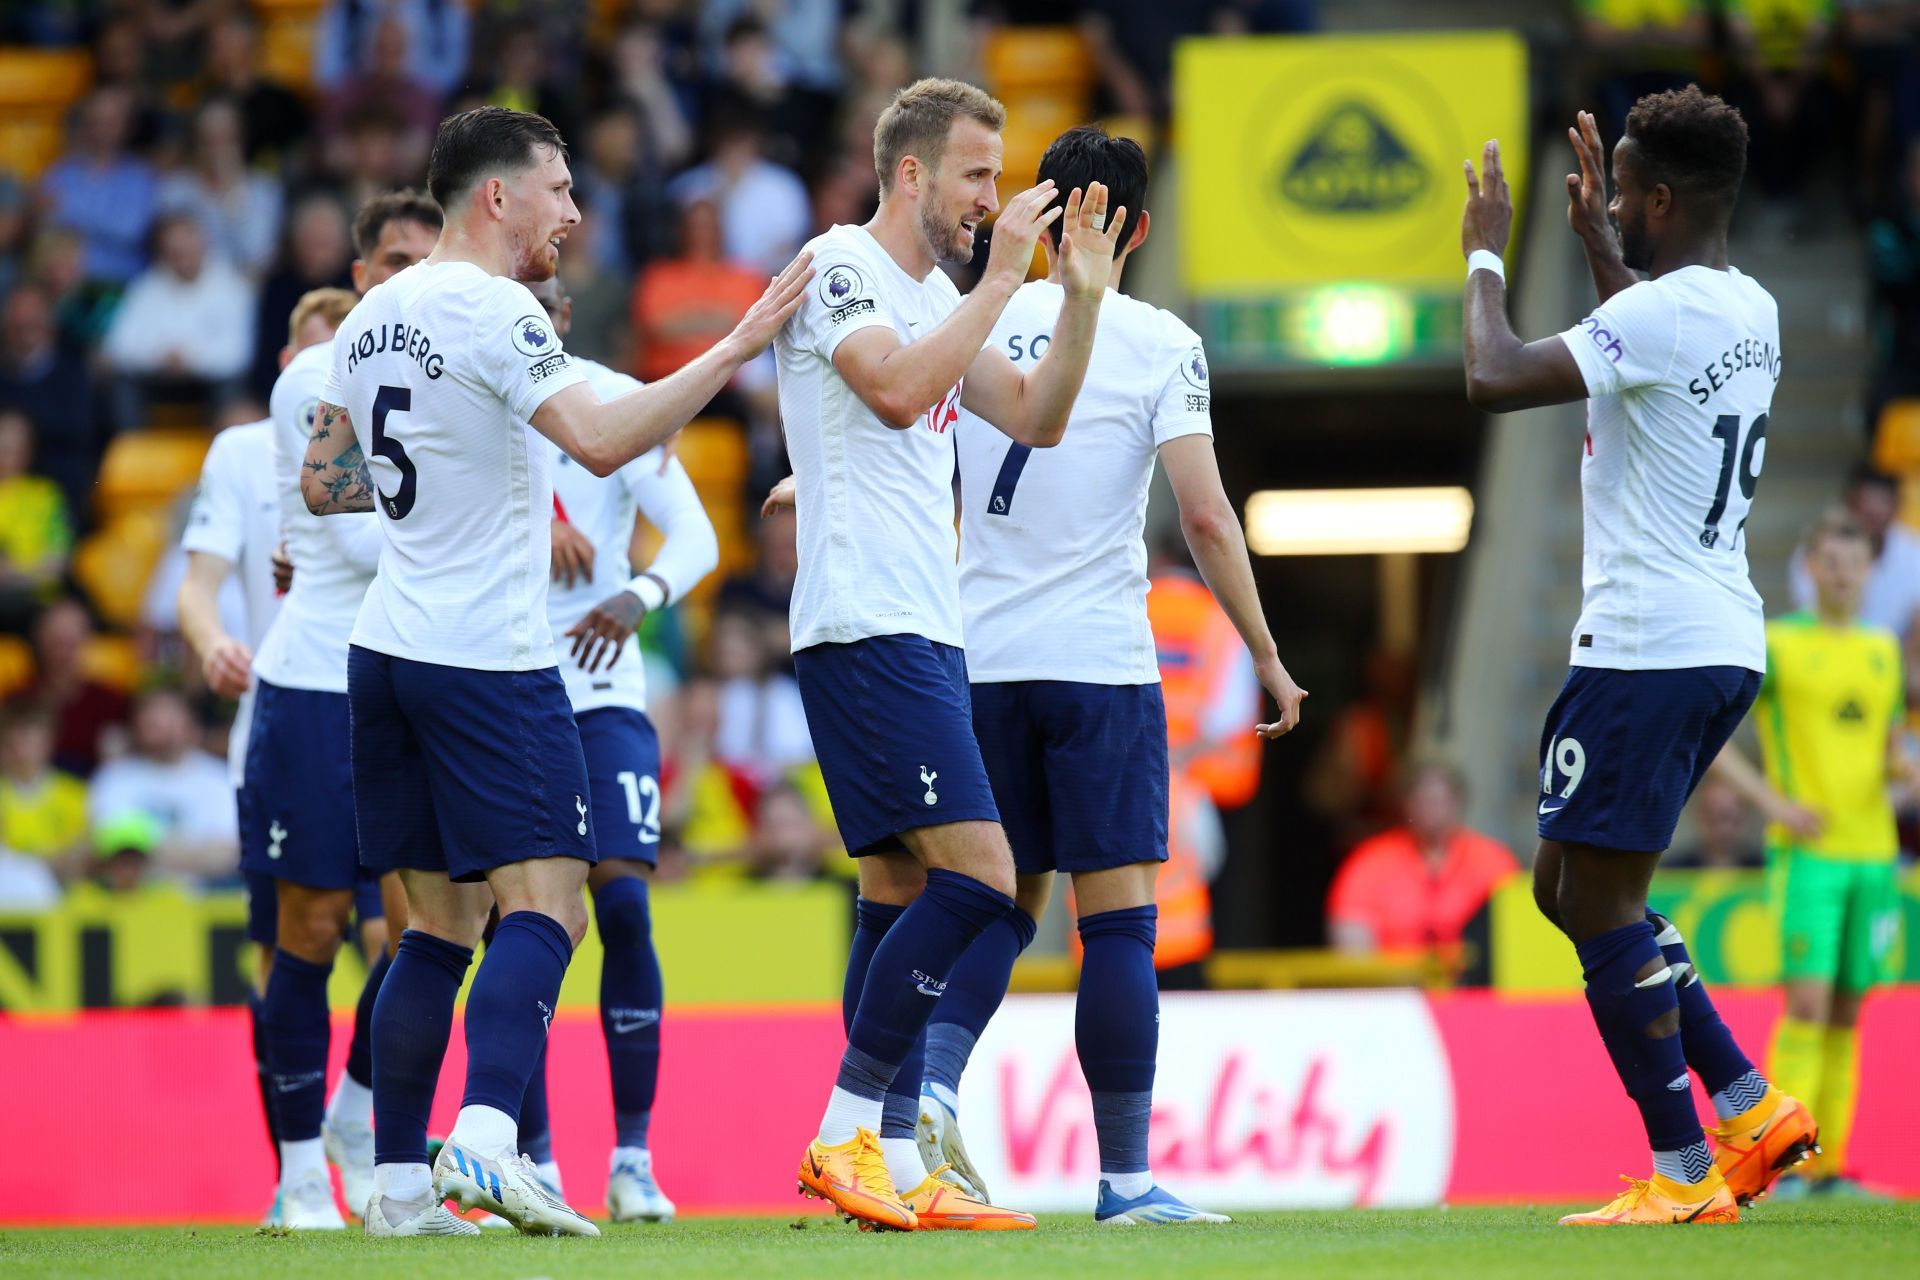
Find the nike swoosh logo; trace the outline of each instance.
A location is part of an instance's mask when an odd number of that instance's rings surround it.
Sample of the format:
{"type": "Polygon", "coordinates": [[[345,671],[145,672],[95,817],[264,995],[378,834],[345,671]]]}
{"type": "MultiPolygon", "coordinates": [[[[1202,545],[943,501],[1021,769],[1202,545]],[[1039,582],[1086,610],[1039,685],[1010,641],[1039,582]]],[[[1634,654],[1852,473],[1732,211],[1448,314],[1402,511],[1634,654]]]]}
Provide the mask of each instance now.
{"type": "Polygon", "coordinates": [[[1683,1217],[1676,1215],[1675,1221],[1684,1223],[1693,1221],[1709,1208],[1712,1203],[1711,1199],[1704,1201],[1691,1212],[1683,1217]]]}
{"type": "Polygon", "coordinates": [[[1546,816],[1561,811],[1568,806],[1563,804],[1550,809],[1544,803],[1539,806],[1538,812],[1540,816],[1546,816]]]}
{"type": "Polygon", "coordinates": [[[814,1178],[820,1178],[822,1175],[822,1168],[815,1156],[810,1152],[808,1156],[808,1162],[811,1174],[814,1178]]]}
{"type": "Polygon", "coordinates": [[[653,1023],[653,1020],[645,1019],[628,1023],[614,1022],[611,1027],[614,1033],[621,1035],[629,1034],[653,1023]]]}

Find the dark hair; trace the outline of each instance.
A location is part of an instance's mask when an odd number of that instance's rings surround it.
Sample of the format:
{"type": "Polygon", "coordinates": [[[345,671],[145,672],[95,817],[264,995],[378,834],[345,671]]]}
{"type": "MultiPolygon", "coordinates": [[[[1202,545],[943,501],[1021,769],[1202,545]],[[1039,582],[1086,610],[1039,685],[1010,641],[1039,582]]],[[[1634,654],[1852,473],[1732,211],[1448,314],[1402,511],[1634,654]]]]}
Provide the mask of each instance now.
{"type": "Polygon", "coordinates": [[[1711,217],[1723,219],[1729,216],[1736,201],[1746,165],[1749,129],[1739,110],[1692,84],[1684,88],[1640,97],[1627,117],[1625,134],[1636,143],[1638,164],[1648,188],[1663,183],[1679,197],[1682,205],[1697,204],[1711,217]]]}
{"type": "Polygon", "coordinates": [[[442,122],[430,153],[427,188],[444,211],[484,178],[498,172],[521,173],[539,162],[538,150],[547,149],[565,159],[568,149],[558,129],[544,116],[495,106],[481,106],[449,117],[442,122]]]}
{"type": "Polygon", "coordinates": [[[1850,468],[1845,487],[1846,492],[1851,493],[1863,489],[1880,489],[1897,494],[1900,484],[1896,477],[1876,467],[1869,461],[1859,461],[1850,468]]]}
{"type": "Polygon", "coordinates": [[[1855,541],[1871,549],[1872,541],[1866,529],[1843,508],[1836,508],[1824,512],[1810,528],[1804,539],[1804,546],[1810,551],[1829,538],[1847,541],[1855,541]]]}
{"type": "Polygon", "coordinates": [[[387,225],[394,222],[413,222],[438,232],[442,228],[444,220],[441,207],[425,194],[416,189],[404,189],[382,193],[370,199],[363,205],[354,219],[352,237],[356,255],[364,261],[373,254],[387,225]]]}
{"type": "MultiPolygon", "coordinates": [[[[1148,181],[1148,162],[1142,147],[1131,138],[1110,136],[1100,124],[1088,124],[1068,130],[1050,143],[1039,164],[1037,178],[1054,180],[1060,201],[1064,202],[1075,187],[1085,191],[1093,181],[1107,185],[1110,211],[1126,207],[1126,223],[1119,232],[1118,247],[1124,251],[1143,208],[1148,181]]],[[[1061,242],[1061,219],[1057,219],[1045,230],[1056,250],[1061,242]]]]}

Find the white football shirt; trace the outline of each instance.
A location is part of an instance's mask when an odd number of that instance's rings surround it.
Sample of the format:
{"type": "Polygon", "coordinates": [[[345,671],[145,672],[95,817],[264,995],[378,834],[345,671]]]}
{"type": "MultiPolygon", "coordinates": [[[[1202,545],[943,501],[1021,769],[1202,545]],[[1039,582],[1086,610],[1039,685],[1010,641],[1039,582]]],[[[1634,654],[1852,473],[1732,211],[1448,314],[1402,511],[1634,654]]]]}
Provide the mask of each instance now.
{"type": "Polygon", "coordinates": [[[370,465],[383,539],[376,576],[352,632],[352,643],[393,657],[480,670],[535,670],[556,665],[546,608],[553,510],[549,444],[527,423],[549,396],[584,380],[527,287],[466,262],[422,263],[376,286],[350,314],[335,341],[333,367],[322,399],[346,409],[370,465]]]}
{"type": "MultiPolygon", "coordinates": [[[[1199,336],[1174,315],[1110,289],[1106,293],[1086,375],[1061,444],[1046,450],[1017,445],[987,421],[963,410],[957,436],[961,489],[960,579],[969,678],[975,682],[1055,680],[1117,685],[1158,683],[1160,676],[1146,609],[1148,582],[1144,533],[1148,491],[1159,446],[1182,435],[1211,434],[1209,377],[1199,336]]],[[[1061,285],[1035,280],[1018,289],[988,339],[1026,371],[1046,352],[1064,297],[1061,285]]]]}
{"type": "MultiPolygon", "coordinates": [[[[589,673],[575,660],[564,634],[597,604],[628,588],[634,576],[629,560],[637,512],[662,533],[662,546],[647,569],[666,583],[669,601],[678,601],[719,564],[718,539],[683,464],[674,457],[662,468],[660,447],[647,452],[606,478],[596,477],[550,442],[555,515],[573,524],[594,546],[593,574],[590,581],[549,582],[548,615],[558,651],[559,666],[575,712],[614,706],[646,711],[645,670],[637,639],[630,638],[610,668],[603,660],[598,671],[589,673]]],[[[640,380],[577,356],[573,360],[603,403],[641,387],[640,380]]]]}
{"type": "Polygon", "coordinates": [[[263,678],[278,687],[345,694],[347,690],[348,643],[361,603],[373,577],[382,544],[377,518],[365,513],[320,517],[307,510],[300,491],[299,478],[314,414],[333,356],[332,342],[310,346],[296,355],[277,379],[269,401],[274,429],[275,485],[289,557],[294,566],[294,581],[256,656],[255,670],[263,678]]]}
{"type": "MultiPolygon", "coordinates": [[[[281,512],[275,485],[273,424],[269,420],[227,428],[215,437],[206,457],[181,540],[183,551],[214,554],[232,565],[246,609],[246,644],[256,655],[281,602],[273,581],[272,556],[281,536],[281,512]]],[[[251,684],[239,699],[229,735],[228,770],[233,787],[242,786],[255,686],[251,684]]]]}
{"type": "Polygon", "coordinates": [[[1782,366],[1777,305],[1763,288],[1737,271],[1694,266],[1625,288],[1561,336],[1582,371],[1590,397],[1582,485],[1584,516],[1583,609],[1573,635],[1571,664],[1616,669],[1666,669],[1727,665],[1765,671],[1763,604],[1748,575],[1744,529],[1764,460],[1768,412],[1782,366]]]}
{"type": "Polygon", "coordinates": [[[952,428],[957,422],[961,387],[958,383],[910,427],[894,430],[869,409],[833,366],[832,356],[845,337],[868,327],[889,327],[907,344],[941,323],[962,301],[952,282],[936,268],[922,281],[910,277],[863,227],[838,225],[808,243],[816,274],[803,303],[774,339],[780,408],[796,485],[799,565],[790,612],[792,650],[889,634],[915,634],[956,647],[962,643],[951,486],[955,467],[952,428]]]}

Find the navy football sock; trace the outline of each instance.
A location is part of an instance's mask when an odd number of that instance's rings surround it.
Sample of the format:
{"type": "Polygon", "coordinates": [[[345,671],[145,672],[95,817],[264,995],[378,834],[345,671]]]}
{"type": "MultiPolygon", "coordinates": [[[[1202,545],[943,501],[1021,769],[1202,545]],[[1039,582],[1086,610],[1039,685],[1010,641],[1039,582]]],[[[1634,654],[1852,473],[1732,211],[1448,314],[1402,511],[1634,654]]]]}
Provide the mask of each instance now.
{"type": "Polygon", "coordinates": [[[1148,1170],[1149,1126],[1158,1042],[1158,987],[1152,960],[1157,928],[1157,906],[1149,905],[1083,916],[1077,924],[1084,951],[1075,1022],[1075,1046],[1091,1093],[1102,1174],[1140,1173],[1148,1170]]]}
{"type": "Polygon", "coordinates": [[[1681,1019],[1682,1050],[1688,1066],[1697,1073],[1724,1119],[1739,1114],[1760,1101],[1768,1085],[1738,1045],[1713,1004],[1691,958],[1682,935],[1668,918],[1649,911],[1648,916],[1664,958],[1673,972],[1681,1019]]]}
{"type": "Polygon", "coordinates": [[[319,1138],[325,1108],[326,1072],[330,1033],[327,986],[332,964],[313,964],[276,948],[261,1006],[279,1142],[294,1142],[319,1138]]]}
{"type": "Polygon", "coordinates": [[[557,920],[538,912],[522,910],[501,917],[469,992],[465,1018],[469,1066],[462,1106],[487,1106],[517,1121],[528,1082],[546,1044],[551,1018],[572,950],[570,936],[557,920]]]}
{"type": "Polygon", "coordinates": [[[1653,923],[1644,920],[1577,943],[1586,983],[1586,996],[1597,1026],[1626,1091],[1640,1109],[1657,1171],[1680,1182],[1698,1182],[1707,1175],[1712,1162],[1694,1105],[1681,1034],[1650,1035],[1653,1025],[1671,1014],[1678,1021],[1679,1004],[1671,968],[1656,940],[1653,923]]]}
{"type": "Polygon", "coordinates": [[[915,1139],[919,1112],[920,1088],[925,1069],[925,1034],[924,1030],[900,1065],[887,1089],[883,1101],[882,1118],[878,1136],[882,1138],[915,1139]]]}
{"type": "Polygon", "coordinates": [[[956,962],[976,937],[1014,907],[1012,899],[976,879],[937,867],[928,871],[925,889],[886,933],[874,950],[852,1023],[836,1086],[857,1097],[879,1101],[914,1048],[956,962]]]}
{"type": "Polygon", "coordinates": [[[905,911],[907,907],[860,898],[856,900],[855,929],[851,941],[842,998],[843,1029],[850,1033],[874,953],[892,926],[905,911]]]}
{"type": "Polygon", "coordinates": [[[395,956],[378,994],[372,1016],[376,1164],[426,1164],[428,1117],[452,1025],[456,996],[473,957],[471,949],[416,930],[403,932],[395,956]]]}
{"type": "Polygon", "coordinates": [[[595,917],[605,951],[600,985],[600,1013],[609,1064],[617,1146],[647,1147],[651,1111],[656,1095],[660,1056],[663,985],[659,961],[651,934],[649,884],[640,876],[625,876],[608,883],[594,894],[595,917]]]}
{"type": "Polygon", "coordinates": [[[356,1005],[354,1030],[345,1067],[346,1074],[359,1085],[370,1088],[372,1079],[371,1021],[380,986],[390,966],[390,960],[383,949],[369,972],[356,1005]]]}
{"type": "Polygon", "coordinates": [[[973,1047],[1005,997],[1015,961],[1036,936],[1037,924],[1027,912],[1018,906],[986,929],[967,950],[951,974],[946,990],[928,1023],[925,1039],[925,1080],[955,1096],[973,1047]]]}
{"type": "Polygon", "coordinates": [[[547,1053],[544,1045],[524,1092],[519,1116],[518,1149],[537,1164],[548,1163],[553,1159],[547,1084],[547,1053]]]}
{"type": "Polygon", "coordinates": [[[249,1014],[250,1030],[257,1082],[266,1128],[276,1165],[276,1177],[278,1177],[280,1157],[278,1130],[266,1051],[267,1038],[262,1015],[262,995],[250,988],[247,994],[246,1004],[249,1014]]]}

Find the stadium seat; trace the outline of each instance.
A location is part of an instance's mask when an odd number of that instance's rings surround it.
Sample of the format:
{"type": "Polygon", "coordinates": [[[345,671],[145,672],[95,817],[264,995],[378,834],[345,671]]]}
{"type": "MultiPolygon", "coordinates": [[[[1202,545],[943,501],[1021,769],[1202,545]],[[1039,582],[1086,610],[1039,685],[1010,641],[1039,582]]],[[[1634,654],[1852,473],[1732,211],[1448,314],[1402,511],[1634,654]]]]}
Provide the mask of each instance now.
{"type": "Polygon", "coordinates": [[[1882,411],[1877,424],[1874,451],[1875,467],[1902,478],[1902,518],[1907,524],[1920,526],[1920,399],[1907,398],[1890,401],[1882,411]]]}
{"type": "Polygon", "coordinates": [[[53,50],[7,46],[0,48],[0,169],[29,179],[37,176],[63,150],[66,113],[73,102],[87,90],[92,78],[92,59],[85,51],[53,50]]]}
{"type": "Polygon", "coordinates": [[[150,428],[122,434],[110,443],[97,478],[94,499],[95,514],[102,520],[110,520],[122,514],[165,506],[195,484],[212,436],[205,431],[175,428],[150,428]]]}
{"type": "Polygon", "coordinates": [[[32,650],[27,641],[17,636],[0,634],[0,702],[23,689],[32,682],[36,671],[32,650]]]}
{"type": "Polygon", "coordinates": [[[81,653],[81,667],[87,677],[125,693],[132,693],[140,683],[143,665],[137,645],[129,635],[95,635],[81,653]]]}
{"type": "Polygon", "coordinates": [[[1037,27],[1003,27],[988,36],[983,52],[983,71],[991,89],[1000,97],[1036,88],[1044,89],[1072,85],[1084,89],[1092,84],[1094,70],[1091,55],[1078,29],[1069,26],[1037,27]]]}
{"type": "Polygon", "coordinates": [[[75,550],[72,563],[74,577],[102,617],[111,624],[128,628],[139,622],[149,578],[162,552],[166,536],[165,522],[156,511],[132,511],[117,516],[98,531],[82,540],[75,550]]]}

